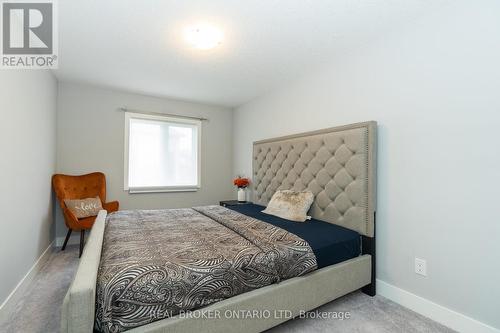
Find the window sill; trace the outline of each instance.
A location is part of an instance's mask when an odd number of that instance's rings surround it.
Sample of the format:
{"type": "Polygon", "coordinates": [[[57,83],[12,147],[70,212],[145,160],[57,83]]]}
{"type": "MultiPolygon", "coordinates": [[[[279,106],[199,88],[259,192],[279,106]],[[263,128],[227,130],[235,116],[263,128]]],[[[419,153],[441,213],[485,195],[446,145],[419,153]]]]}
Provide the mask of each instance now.
{"type": "Polygon", "coordinates": [[[201,188],[198,186],[194,187],[170,187],[148,188],[129,188],[124,190],[130,193],[128,194],[134,194],[155,193],[159,193],[180,192],[195,192],[199,190],[201,188]]]}

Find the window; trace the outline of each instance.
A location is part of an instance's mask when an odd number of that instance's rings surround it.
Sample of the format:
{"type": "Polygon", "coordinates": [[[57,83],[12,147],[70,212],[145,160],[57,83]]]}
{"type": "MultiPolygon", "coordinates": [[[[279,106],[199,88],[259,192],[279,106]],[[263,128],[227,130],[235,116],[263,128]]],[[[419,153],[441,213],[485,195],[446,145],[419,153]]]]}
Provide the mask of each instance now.
{"type": "Polygon", "coordinates": [[[200,155],[201,121],[184,118],[156,115],[150,115],[126,112],[125,117],[125,171],[124,188],[132,193],[151,192],[184,191],[195,191],[200,188],[200,155]]]}

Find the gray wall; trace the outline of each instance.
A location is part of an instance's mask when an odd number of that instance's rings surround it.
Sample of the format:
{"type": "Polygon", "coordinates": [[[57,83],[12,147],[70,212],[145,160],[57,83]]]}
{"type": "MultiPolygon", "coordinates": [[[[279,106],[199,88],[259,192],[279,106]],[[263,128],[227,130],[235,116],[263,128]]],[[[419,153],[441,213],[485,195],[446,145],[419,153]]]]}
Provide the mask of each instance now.
{"type": "Polygon", "coordinates": [[[498,17],[500,2],[482,1],[478,2],[453,2],[441,12],[432,13],[420,21],[411,24],[346,56],[339,55],[332,65],[322,68],[291,84],[237,109],[234,116],[234,173],[251,174],[251,147],[254,140],[368,120],[377,120],[379,124],[379,156],[377,242],[379,279],[500,329],[499,303],[500,287],[500,226],[498,213],[500,177],[499,127],[500,123],[500,21],[498,17]],[[414,256],[427,259],[428,277],[414,274],[414,256]]]}
{"type": "MultiPolygon", "coordinates": [[[[231,184],[232,176],[232,111],[226,108],[172,100],[122,92],[73,83],[61,82],[59,86],[58,104],[57,149],[57,172],[69,174],[82,174],[95,171],[105,172],[107,178],[108,200],[119,200],[121,209],[147,209],[189,207],[196,205],[213,204],[222,199],[234,198],[235,194],[231,184]],[[196,192],[130,194],[123,190],[124,158],[124,113],[116,110],[123,106],[143,110],[204,117],[209,118],[209,122],[202,122],[201,189],[196,192]]],[[[59,207],[57,207],[57,237],[63,237],[67,231],[59,207]]]]}
{"type": "Polygon", "coordinates": [[[51,72],[41,70],[2,70],[0,76],[0,110],[1,114],[0,127],[0,183],[4,189],[0,195],[0,210],[2,215],[0,221],[0,305],[50,244],[53,238],[53,225],[51,183],[51,176],[55,170],[56,106],[57,83],[51,72]]]}

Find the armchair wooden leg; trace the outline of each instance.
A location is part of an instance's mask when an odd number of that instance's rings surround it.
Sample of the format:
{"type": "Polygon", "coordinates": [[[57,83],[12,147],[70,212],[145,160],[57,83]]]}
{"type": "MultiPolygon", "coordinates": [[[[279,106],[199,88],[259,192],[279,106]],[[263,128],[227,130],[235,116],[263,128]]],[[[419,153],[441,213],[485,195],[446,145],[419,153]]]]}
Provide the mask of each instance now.
{"type": "Polygon", "coordinates": [[[68,229],[68,231],[63,244],[61,251],[64,251],[66,247],[68,241],[72,232],[72,229],[68,229]]]}
{"type": "Polygon", "coordinates": [[[79,257],[81,257],[83,250],[84,244],[85,230],[81,230],[80,239],[80,246],[79,257]]]}

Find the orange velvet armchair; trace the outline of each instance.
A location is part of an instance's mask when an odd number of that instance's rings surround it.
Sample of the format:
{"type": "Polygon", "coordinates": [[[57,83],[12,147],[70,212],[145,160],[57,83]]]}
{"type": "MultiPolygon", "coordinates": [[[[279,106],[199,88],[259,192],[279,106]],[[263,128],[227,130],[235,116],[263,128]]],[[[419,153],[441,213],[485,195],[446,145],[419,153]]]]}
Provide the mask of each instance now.
{"type": "Polygon", "coordinates": [[[109,213],[119,210],[119,205],[118,201],[106,202],[106,183],[105,174],[98,172],[86,174],[87,175],[75,176],[57,174],[52,177],[52,184],[61,207],[66,225],[68,230],[62,249],[64,251],[68,241],[73,230],[80,231],[80,257],[83,251],[85,231],[91,228],[95,221],[96,217],[90,217],[79,219],[66,207],[64,200],[69,199],[76,199],[95,198],[99,195],[103,208],[109,213]]]}

